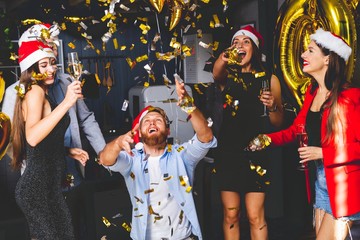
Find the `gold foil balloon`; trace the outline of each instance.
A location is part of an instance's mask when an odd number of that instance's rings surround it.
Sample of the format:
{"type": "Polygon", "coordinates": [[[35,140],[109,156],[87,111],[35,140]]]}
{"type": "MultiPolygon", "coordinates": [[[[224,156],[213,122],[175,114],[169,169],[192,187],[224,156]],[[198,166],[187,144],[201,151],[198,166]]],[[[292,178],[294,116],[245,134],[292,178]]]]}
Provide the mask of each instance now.
{"type": "Polygon", "coordinates": [[[169,26],[169,29],[170,31],[174,29],[179,22],[180,22],[182,13],[183,3],[181,1],[177,0],[173,0],[173,6],[171,8],[171,18],[169,26]]]}
{"type": "Polygon", "coordinates": [[[157,11],[159,14],[162,10],[164,5],[165,0],[149,0],[151,4],[157,11]]]}
{"type": "Polygon", "coordinates": [[[0,113],[0,160],[2,159],[6,152],[10,139],[11,125],[10,118],[5,114],[1,112],[0,113]]]}
{"type": "Polygon", "coordinates": [[[347,80],[351,78],[354,71],[355,59],[357,47],[356,30],[354,15],[356,5],[355,0],[350,4],[344,2],[347,0],[286,0],[280,9],[275,30],[276,34],[274,44],[274,63],[277,76],[282,76],[289,90],[301,107],[303,100],[303,96],[310,79],[302,71],[302,63],[301,54],[306,50],[310,40],[310,34],[314,33],[316,29],[320,27],[324,29],[332,32],[344,38],[353,50],[353,52],[348,61],[347,80]]]}

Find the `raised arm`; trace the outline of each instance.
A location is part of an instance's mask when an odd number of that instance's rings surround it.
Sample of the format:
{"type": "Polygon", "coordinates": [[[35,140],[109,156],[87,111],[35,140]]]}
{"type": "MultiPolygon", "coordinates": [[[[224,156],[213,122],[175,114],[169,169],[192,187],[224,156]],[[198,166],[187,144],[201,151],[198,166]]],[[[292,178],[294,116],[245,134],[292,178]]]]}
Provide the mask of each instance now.
{"type": "MultiPolygon", "coordinates": [[[[208,123],[199,109],[195,108],[190,114],[191,115],[190,120],[199,140],[200,141],[204,143],[210,142],[213,138],[213,134],[211,129],[208,125],[208,123]]],[[[180,102],[181,100],[189,95],[186,90],[183,82],[180,83],[178,80],[175,80],[176,84],[176,90],[178,95],[179,101],[180,102]]]]}
{"type": "Polygon", "coordinates": [[[226,69],[228,62],[228,58],[225,57],[224,53],[221,53],[216,61],[215,61],[213,69],[213,78],[215,82],[219,85],[221,90],[223,90],[226,84],[226,80],[228,75],[227,67],[226,69]]]}

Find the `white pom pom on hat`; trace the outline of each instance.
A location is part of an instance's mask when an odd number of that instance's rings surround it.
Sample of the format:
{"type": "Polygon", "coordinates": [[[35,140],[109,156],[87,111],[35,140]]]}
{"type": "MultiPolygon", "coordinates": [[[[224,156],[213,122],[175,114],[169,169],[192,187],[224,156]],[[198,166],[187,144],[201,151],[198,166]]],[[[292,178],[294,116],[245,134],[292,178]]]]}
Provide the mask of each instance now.
{"type": "Polygon", "coordinates": [[[36,24],[32,26],[25,31],[20,38],[18,42],[18,43],[20,47],[23,42],[33,41],[37,40],[38,41],[42,41],[46,44],[50,45],[51,44],[55,44],[59,47],[59,41],[58,36],[60,33],[60,27],[56,23],[52,25],[48,23],[39,23],[41,24],[36,24]]]}
{"type": "Polygon", "coordinates": [[[253,26],[249,25],[247,25],[239,30],[234,34],[232,38],[231,43],[233,43],[235,37],[243,35],[249,37],[255,44],[258,48],[263,47],[264,41],[264,40],[262,36],[253,26]]]}
{"type": "Polygon", "coordinates": [[[346,61],[348,60],[352,52],[352,51],[351,47],[347,44],[343,38],[339,36],[328,31],[326,31],[321,28],[318,28],[315,33],[310,35],[310,39],[314,41],[319,45],[330,50],[338,55],[346,61]]]}

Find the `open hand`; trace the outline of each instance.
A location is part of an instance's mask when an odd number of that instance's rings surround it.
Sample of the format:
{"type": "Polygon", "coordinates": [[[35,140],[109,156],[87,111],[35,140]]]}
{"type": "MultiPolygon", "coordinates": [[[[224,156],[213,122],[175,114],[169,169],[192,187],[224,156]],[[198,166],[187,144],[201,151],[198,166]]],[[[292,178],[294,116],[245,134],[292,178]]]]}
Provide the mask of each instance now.
{"type": "Polygon", "coordinates": [[[69,155],[70,157],[75,159],[79,161],[83,166],[85,166],[87,161],[89,158],[89,156],[87,152],[79,148],[69,148],[69,155]]]}

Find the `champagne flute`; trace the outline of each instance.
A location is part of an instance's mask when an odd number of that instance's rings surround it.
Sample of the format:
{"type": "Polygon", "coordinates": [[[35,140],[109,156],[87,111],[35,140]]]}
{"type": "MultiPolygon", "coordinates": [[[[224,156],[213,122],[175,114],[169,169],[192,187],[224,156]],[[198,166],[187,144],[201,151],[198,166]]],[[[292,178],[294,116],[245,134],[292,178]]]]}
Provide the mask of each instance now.
{"type": "Polygon", "coordinates": [[[72,52],[68,53],[68,66],[67,70],[74,80],[79,81],[80,77],[82,73],[82,65],[80,61],[79,60],[77,52],[72,52]]]}
{"type": "MultiPolygon", "coordinates": [[[[269,80],[267,79],[263,79],[265,80],[262,80],[261,94],[265,91],[270,91],[270,87],[269,80]]],[[[266,105],[262,106],[264,107],[263,114],[261,116],[263,117],[268,116],[267,109],[266,105]]]]}
{"type": "MultiPolygon", "coordinates": [[[[196,106],[194,104],[194,100],[191,96],[187,95],[180,101],[179,105],[181,109],[182,110],[187,113],[189,114],[195,110],[196,108],[196,106]]],[[[176,73],[175,72],[174,77],[179,83],[183,83],[184,82],[182,78],[176,73]]]]}
{"type": "MultiPolygon", "coordinates": [[[[296,134],[299,147],[303,147],[308,146],[308,136],[305,130],[305,128],[304,124],[297,124],[296,127],[296,134]]],[[[307,163],[302,163],[297,169],[302,171],[307,169],[307,163]]]]}

